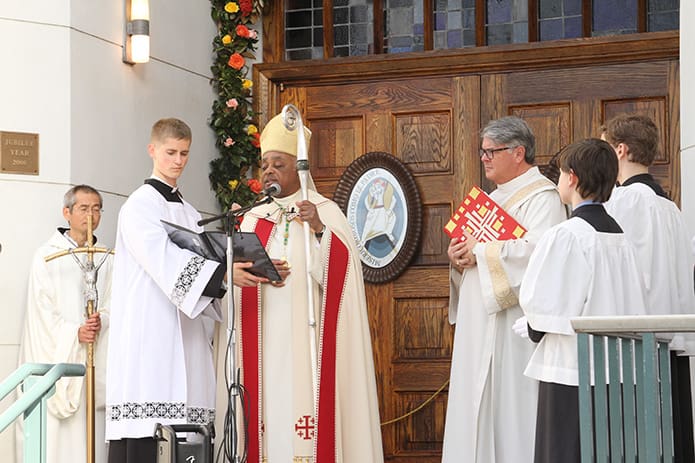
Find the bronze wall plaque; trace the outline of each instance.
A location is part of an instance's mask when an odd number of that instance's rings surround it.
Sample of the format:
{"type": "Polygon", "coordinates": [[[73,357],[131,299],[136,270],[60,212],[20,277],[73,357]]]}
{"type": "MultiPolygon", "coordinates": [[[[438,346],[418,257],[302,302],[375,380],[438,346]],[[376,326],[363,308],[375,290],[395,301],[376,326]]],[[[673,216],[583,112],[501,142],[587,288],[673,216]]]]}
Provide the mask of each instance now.
{"type": "Polygon", "coordinates": [[[5,173],[38,175],[39,171],[39,135],[34,133],[6,132],[0,131],[0,172],[5,173]]]}

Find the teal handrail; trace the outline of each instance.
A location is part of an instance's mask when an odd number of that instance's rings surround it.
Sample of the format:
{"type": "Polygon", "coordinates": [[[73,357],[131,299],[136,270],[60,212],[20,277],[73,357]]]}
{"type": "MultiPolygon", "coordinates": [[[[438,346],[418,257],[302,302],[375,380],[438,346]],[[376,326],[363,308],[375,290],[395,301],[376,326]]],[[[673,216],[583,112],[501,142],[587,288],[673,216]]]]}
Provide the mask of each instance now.
{"type": "Polygon", "coordinates": [[[581,462],[604,463],[620,461],[674,462],[674,447],[669,346],[672,336],[657,336],[657,333],[695,333],[695,315],[643,315],[639,316],[611,316],[574,318],[571,322],[577,335],[578,349],[581,462]]]}
{"type": "Polygon", "coordinates": [[[20,384],[24,383],[22,396],[17,400],[0,415],[0,432],[3,431],[21,415],[23,415],[25,424],[24,431],[24,463],[42,463],[46,461],[46,426],[47,400],[55,392],[55,383],[63,377],[84,376],[86,370],[84,365],[80,364],[58,363],[60,364],[23,364],[0,384],[0,401],[17,388],[20,384]]]}

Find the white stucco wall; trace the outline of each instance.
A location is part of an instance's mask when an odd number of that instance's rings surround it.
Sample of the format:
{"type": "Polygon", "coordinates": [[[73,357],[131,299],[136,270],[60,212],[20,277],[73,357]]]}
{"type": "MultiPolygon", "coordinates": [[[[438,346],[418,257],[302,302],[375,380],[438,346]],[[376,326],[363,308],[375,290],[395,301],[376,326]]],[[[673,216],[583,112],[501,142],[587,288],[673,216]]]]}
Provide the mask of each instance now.
{"type": "MultiPolygon", "coordinates": [[[[37,176],[0,174],[0,215],[4,218],[0,231],[0,309],[4,317],[0,327],[0,378],[5,378],[15,367],[26,298],[26,283],[31,257],[35,248],[49,237],[56,226],[65,225],[61,213],[62,195],[72,184],[87,183],[103,192],[105,212],[97,234],[106,243],[114,243],[117,213],[124,199],[151,174],[151,161],[146,152],[150,127],[158,118],[173,116],[185,120],[193,129],[193,142],[189,164],[180,184],[187,200],[203,211],[215,212],[217,207],[208,182],[208,163],[215,155],[213,133],[206,125],[214,95],[210,85],[211,43],[215,29],[211,19],[209,2],[193,2],[186,0],[150,0],[151,62],[130,67],[121,61],[124,7],[122,0],[78,1],[60,0],[46,1],[3,0],[0,4],[0,131],[37,132],[40,138],[40,172],[37,176]]],[[[14,430],[9,429],[0,435],[0,455],[12,462],[14,453],[14,430]]]]}
{"type": "MultiPolygon", "coordinates": [[[[695,176],[695,89],[689,79],[690,75],[695,75],[695,50],[693,46],[695,42],[695,31],[688,27],[680,28],[680,76],[681,80],[680,91],[681,105],[680,109],[681,129],[681,180],[682,194],[681,199],[682,209],[689,227],[690,234],[695,236],[695,184],[693,180],[695,176]]],[[[680,25],[691,25],[690,19],[695,19],[695,2],[689,1],[680,1],[680,25]]]]}

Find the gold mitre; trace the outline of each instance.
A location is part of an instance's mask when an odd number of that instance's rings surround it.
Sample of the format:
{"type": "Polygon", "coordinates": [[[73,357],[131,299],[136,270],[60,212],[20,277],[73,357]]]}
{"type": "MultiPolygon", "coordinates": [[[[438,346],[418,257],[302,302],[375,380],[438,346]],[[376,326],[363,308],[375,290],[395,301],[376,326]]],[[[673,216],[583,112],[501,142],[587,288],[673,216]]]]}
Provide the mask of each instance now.
{"type": "MultiPolygon", "coordinates": [[[[297,157],[297,131],[287,129],[283,122],[282,114],[278,114],[269,121],[264,128],[260,137],[261,157],[267,152],[274,151],[286,153],[293,156],[297,157]]],[[[304,131],[307,151],[308,153],[311,132],[308,128],[304,127],[304,131]]]]}

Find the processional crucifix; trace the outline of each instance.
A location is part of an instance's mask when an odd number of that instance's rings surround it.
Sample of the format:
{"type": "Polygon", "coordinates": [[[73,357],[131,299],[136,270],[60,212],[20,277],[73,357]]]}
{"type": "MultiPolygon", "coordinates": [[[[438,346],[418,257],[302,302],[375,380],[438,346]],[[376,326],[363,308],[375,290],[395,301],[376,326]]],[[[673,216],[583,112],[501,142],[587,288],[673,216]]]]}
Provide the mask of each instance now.
{"type": "MultiPolygon", "coordinates": [[[[98,291],[96,286],[99,268],[103,265],[109,254],[115,254],[112,249],[93,246],[92,214],[87,215],[87,241],[85,246],[78,247],[69,249],[52,254],[43,259],[47,262],[66,255],[72,255],[82,271],[86,286],[84,291],[86,315],[88,319],[94,312],[98,304],[98,291]],[[94,256],[97,252],[104,254],[98,264],[94,264],[94,256]],[[87,254],[86,262],[82,262],[76,254],[87,254]]],[[[87,343],[86,374],[85,378],[87,386],[86,390],[87,446],[87,463],[95,463],[95,401],[94,342],[87,343]]]]}

